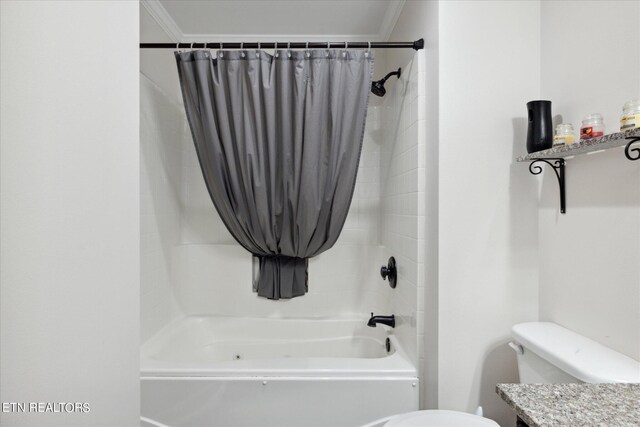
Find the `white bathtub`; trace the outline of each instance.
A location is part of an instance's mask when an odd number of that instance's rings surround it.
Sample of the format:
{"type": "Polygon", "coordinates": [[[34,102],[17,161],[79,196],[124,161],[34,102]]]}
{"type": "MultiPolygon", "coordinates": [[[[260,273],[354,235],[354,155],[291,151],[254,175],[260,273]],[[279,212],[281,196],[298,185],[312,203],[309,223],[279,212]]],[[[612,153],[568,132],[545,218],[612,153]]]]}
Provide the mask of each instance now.
{"type": "Polygon", "coordinates": [[[359,426],[377,418],[418,409],[419,386],[415,367],[411,364],[394,336],[383,325],[373,329],[366,326],[366,319],[273,319],[193,316],[179,319],[167,326],[143,345],[141,351],[141,411],[144,426],[197,427],[316,427],[359,426]],[[391,345],[390,352],[386,350],[385,342],[388,337],[391,345]]]}

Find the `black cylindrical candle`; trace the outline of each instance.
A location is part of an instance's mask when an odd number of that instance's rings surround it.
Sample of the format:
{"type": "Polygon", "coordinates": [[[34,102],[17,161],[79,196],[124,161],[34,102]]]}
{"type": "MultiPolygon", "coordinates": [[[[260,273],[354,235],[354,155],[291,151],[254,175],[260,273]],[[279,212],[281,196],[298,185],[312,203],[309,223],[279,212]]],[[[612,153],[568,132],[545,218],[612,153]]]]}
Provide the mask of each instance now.
{"type": "Polygon", "coordinates": [[[553,128],[551,110],[551,101],[545,100],[535,100],[527,103],[528,115],[527,146],[528,153],[544,150],[552,147],[553,141],[553,128]]]}

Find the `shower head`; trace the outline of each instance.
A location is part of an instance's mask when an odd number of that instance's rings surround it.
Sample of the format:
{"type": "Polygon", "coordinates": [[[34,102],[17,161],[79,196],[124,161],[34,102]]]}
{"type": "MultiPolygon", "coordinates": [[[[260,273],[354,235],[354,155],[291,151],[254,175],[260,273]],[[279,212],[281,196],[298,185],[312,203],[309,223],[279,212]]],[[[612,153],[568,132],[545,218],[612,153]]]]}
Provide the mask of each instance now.
{"type": "Polygon", "coordinates": [[[398,68],[398,70],[389,73],[382,79],[371,83],[371,92],[377,96],[382,97],[385,95],[386,91],[384,87],[385,82],[392,76],[396,75],[399,79],[401,75],[401,68],[398,68]]]}

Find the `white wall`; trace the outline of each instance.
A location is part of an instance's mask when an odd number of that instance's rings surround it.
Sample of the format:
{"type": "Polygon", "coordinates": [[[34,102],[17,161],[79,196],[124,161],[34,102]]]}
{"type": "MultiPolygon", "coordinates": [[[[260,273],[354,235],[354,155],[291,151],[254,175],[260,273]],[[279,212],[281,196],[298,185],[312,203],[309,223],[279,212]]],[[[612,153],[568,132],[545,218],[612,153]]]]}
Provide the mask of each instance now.
{"type": "Polygon", "coordinates": [[[515,163],[514,158],[524,147],[526,101],[539,98],[540,88],[540,2],[467,1],[453,2],[444,1],[439,3],[439,108],[440,112],[439,163],[439,408],[472,411],[481,404],[486,415],[505,426],[514,424],[515,415],[494,392],[496,382],[517,382],[515,354],[506,346],[512,324],[537,319],[537,224],[536,179],[529,174],[526,165],[515,163]]]}
{"type": "Polygon", "coordinates": [[[180,314],[174,295],[173,283],[177,280],[176,254],[181,240],[181,194],[182,156],[183,146],[191,143],[191,135],[184,117],[183,107],[175,103],[156,85],[141,72],[140,77],[140,229],[141,236],[140,249],[141,268],[140,283],[141,290],[140,321],[140,337],[143,342],[165,325],[180,314]]]}
{"type": "MultiPolygon", "coordinates": [[[[621,149],[568,160],[566,168],[567,214],[559,215],[557,186],[554,175],[545,172],[540,204],[539,234],[540,277],[540,319],[553,321],[640,361],[640,218],[640,170],[638,163],[626,160],[621,149]]],[[[621,108],[625,101],[640,98],[640,31],[637,24],[640,17],[640,2],[591,1],[587,2],[558,1],[542,2],[541,13],[541,91],[543,98],[553,100],[553,115],[559,115],[577,129],[584,115],[595,111],[603,114],[607,133],[618,131],[621,108]],[[584,26],[583,22],[592,22],[598,25],[584,26]]]]}
{"type": "Polygon", "coordinates": [[[138,75],[138,5],[134,2],[2,2],[1,6],[1,209],[0,310],[1,326],[0,353],[1,401],[6,402],[89,402],[89,413],[1,413],[0,424],[15,426],[139,426],[138,343],[139,306],[138,75]]]}
{"type": "Polygon", "coordinates": [[[640,32],[638,25],[630,25],[640,19],[640,1],[566,1],[541,2],[541,94],[544,99],[551,99],[554,116],[561,115],[565,122],[572,123],[577,132],[584,115],[591,113],[601,113],[604,118],[607,133],[619,132],[619,121],[624,101],[640,98],[640,47],[638,43],[640,32]],[[592,21],[595,25],[581,25],[592,21]]]}

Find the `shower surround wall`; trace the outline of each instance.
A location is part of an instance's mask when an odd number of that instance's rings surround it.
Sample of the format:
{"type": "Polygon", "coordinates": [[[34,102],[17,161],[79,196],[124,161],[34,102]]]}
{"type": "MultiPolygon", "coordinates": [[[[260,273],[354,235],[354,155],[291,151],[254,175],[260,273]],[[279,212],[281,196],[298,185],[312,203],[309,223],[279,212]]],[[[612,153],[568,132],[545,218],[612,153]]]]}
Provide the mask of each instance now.
{"type": "Polygon", "coordinates": [[[391,304],[397,319],[396,333],[418,369],[421,377],[424,364],[422,344],[424,340],[424,310],[425,244],[423,240],[425,223],[425,161],[426,157],[425,76],[424,51],[418,51],[411,62],[403,65],[401,78],[393,84],[385,97],[383,106],[385,119],[382,158],[386,160],[381,163],[383,201],[381,205],[382,225],[382,240],[387,254],[395,256],[398,264],[398,285],[395,290],[391,304]]]}
{"type": "MultiPolygon", "coordinates": [[[[161,89],[145,76],[141,76],[141,107],[142,263],[142,337],[143,341],[176,317],[182,315],[231,315],[257,317],[314,317],[359,316],[365,321],[372,311],[377,314],[395,314],[399,317],[396,333],[414,362],[419,361],[418,339],[422,326],[422,308],[417,301],[421,301],[422,247],[418,238],[421,227],[420,197],[423,191],[419,183],[424,181],[419,158],[423,158],[419,117],[418,80],[420,60],[403,68],[402,84],[388,83],[388,93],[383,99],[371,96],[361,158],[352,204],[340,238],[333,248],[309,261],[309,294],[289,300],[272,301],[260,298],[252,290],[252,257],[236,243],[218,216],[206,189],[182,106],[171,100],[166,89],[161,89]],[[379,269],[392,254],[399,262],[399,285],[394,291],[379,276],[379,269]]],[[[379,52],[375,76],[385,74],[384,53],[379,52]]]]}

